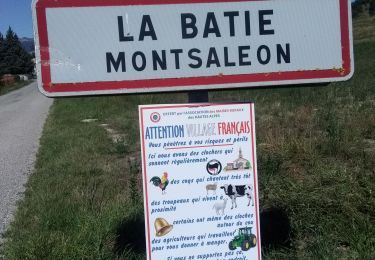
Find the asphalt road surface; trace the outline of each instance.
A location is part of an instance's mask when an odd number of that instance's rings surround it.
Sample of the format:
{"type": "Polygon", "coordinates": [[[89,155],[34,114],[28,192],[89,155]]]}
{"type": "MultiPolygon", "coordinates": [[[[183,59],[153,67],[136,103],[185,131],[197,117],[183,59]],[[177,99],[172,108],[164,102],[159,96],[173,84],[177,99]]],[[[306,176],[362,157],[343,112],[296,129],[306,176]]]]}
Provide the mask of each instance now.
{"type": "Polygon", "coordinates": [[[32,172],[39,144],[39,141],[44,123],[53,100],[45,97],[39,93],[35,82],[25,87],[0,97],[0,244],[2,240],[1,234],[5,231],[12,219],[16,206],[17,200],[21,197],[24,190],[24,186],[30,173],[32,172]]]}

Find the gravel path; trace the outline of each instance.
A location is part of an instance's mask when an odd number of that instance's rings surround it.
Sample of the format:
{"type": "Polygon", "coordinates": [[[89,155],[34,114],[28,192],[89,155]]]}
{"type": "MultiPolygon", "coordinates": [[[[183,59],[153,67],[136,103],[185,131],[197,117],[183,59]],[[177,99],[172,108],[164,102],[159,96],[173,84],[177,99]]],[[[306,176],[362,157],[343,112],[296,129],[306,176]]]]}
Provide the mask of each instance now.
{"type": "Polygon", "coordinates": [[[16,202],[21,196],[24,190],[24,186],[30,173],[32,172],[39,144],[39,140],[45,120],[47,116],[49,108],[54,100],[45,97],[39,93],[35,82],[25,87],[0,97],[0,244],[1,242],[1,235],[6,229],[13,218],[13,214],[16,208],[16,202]]]}

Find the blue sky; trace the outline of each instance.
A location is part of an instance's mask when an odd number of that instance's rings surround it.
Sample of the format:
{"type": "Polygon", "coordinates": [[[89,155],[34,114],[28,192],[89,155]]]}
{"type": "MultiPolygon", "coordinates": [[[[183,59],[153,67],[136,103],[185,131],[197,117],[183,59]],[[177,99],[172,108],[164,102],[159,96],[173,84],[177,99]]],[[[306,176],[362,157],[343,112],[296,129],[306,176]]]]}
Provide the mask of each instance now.
{"type": "Polygon", "coordinates": [[[32,0],[0,0],[0,31],[4,36],[9,26],[16,32],[19,37],[33,37],[32,17],[31,12],[31,4],[32,0]]]}
{"type": "Polygon", "coordinates": [[[31,4],[32,0],[0,0],[0,31],[4,36],[9,26],[16,32],[19,37],[33,37],[32,17],[31,12],[31,4]]]}

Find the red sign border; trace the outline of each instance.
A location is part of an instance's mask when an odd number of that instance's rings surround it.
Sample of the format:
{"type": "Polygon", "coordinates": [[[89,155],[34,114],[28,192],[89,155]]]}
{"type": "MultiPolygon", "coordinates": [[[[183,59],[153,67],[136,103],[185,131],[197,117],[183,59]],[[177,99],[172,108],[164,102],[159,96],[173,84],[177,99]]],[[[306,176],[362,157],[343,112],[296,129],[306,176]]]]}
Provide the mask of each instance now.
{"type": "Polygon", "coordinates": [[[146,163],[146,155],[144,131],[144,111],[146,110],[167,109],[171,108],[192,107],[199,107],[203,105],[206,107],[213,106],[223,106],[239,104],[248,104],[250,107],[251,136],[252,144],[252,163],[254,171],[253,177],[254,191],[254,197],[257,232],[257,249],[258,259],[261,259],[261,246],[260,227],[258,206],[257,167],[257,162],[255,156],[256,153],[255,148],[256,144],[255,135],[255,124],[254,103],[251,102],[247,103],[238,102],[240,103],[214,103],[194,104],[190,104],[150,106],[142,107],[139,109],[140,125],[141,137],[142,157],[143,179],[143,185],[145,201],[145,225],[147,226],[146,233],[147,231],[146,238],[148,247],[147,252],[148,259],[151,260],[151,241],[150,232],[151,228],[150,224],[149,215],[147,182],[146,163]]]}
{"type": "Polygon", "coordinates": [[[349,0],[340,0],[340,19],[341,33],[342,55],[342,68],[319,70],[308,70],[285,72],[257,73],[253,74],[225,75],[174,78],[120,81],[111,81],[68,83],[55,83],[51,82],[51,75],[49,46],[46,13],[46,8],[77,7],[122,6],[127,5],[152,5],[175,4],[213,3],[228,2],[259,1],[271,1],[269,0],[161,0],[156,2],[153,0],[61,0],[57,1],[43,0],[36,0],[35,6],[37,21],[40,57],[41,73],[41,84],[42,92],[48,96],[61,95],[67,92],[74,93],[78,95],[86,95],[95,94],[95,92],[102,92],[99,94],[124,93],[145,92],[168,91],[184,91],[192,89],[203,89],[210,88],[210,85],[236,84],[269,82],[282,81],[291,81],[287,84],[299,83],[298,81],[309,80],[313,82],[323,82],[328,81],[333,78],[340,78],[344,79],[349,78],[353,74],[351,63],[351,32],[349,26],[349,0]]]}

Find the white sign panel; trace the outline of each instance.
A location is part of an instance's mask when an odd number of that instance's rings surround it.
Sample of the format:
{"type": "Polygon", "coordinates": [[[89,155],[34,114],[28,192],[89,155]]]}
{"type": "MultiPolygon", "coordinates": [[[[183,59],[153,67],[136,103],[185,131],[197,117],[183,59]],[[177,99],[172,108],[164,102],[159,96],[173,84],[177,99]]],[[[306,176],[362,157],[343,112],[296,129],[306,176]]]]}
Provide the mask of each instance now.
{"type": "Polygon", "coordinates": [[[242,1],[226,0],[214,1],[210,0],[152,1],[110,0],[106,1],[62,0],[58,1],[34,0],[34,17],[36,33],[38,71],[41,75],[39,84],[43,93],[50,96],[166,91],[290,84],[344,80],[350,78],[353,72],[350,4],[348,0],[288,0],[242,1]]]}
{"type": "Polygon", "coordinates": [[[139,107],[144,196],[147,254],[148,260],[209,259],[244,260],[261,259],[257,173],[255,142],[254,107],[251,102],[241,104],[215,104],[151,105],[139,107]]]}

